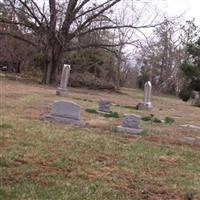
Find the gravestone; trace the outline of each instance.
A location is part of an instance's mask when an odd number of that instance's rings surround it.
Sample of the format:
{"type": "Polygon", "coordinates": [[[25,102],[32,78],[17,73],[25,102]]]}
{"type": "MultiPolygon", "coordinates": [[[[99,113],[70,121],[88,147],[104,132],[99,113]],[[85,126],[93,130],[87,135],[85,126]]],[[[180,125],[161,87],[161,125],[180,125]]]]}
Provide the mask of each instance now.
{"type": "Polygon", "coordinates": [[[149,81],[145,83],[144,88],[144,100],[143,102],[138,104],[137,107],[140,111],[141,110],[150,109],[152,106],[150,99],[151,97],[152,85],[150,81],[149,81]]]}
{"type": "Polygon", "coordinates": [[[55,101],[52,106],[52,109],[50,113],[44,117],[44,121],[55,122],[60,122],[60,123],[76,125],[83,127],[85,124],[80,118],[80,106],[72,102],[68,101],[63,101],[64,100],[60,101],[55,101]]]}
{"type": "Polygon", "coordinates": [[[109,113],[110,111],[111,102],[107,100],[101,100],[99,103],[99,112],[102,112],[109,113]]]}
{"type": "Polygon", "coordinates": [[[70,72],[71,68],[70,65],[64,64],[61,77],[60,86],[60,88],[59,86],[56,92],[57,95],[62,96],[67,96],[67,88],[70,72]]]}
{"type": "Polygon", "coordinates": [[[200,129],[200,126],[195,125],[185,124],[186,125],[181,125],[181,127],[190,128],[196,129],[200,129]]]}
{"type": "Polygon", "coordinates": [[[177,140],[184,143],[191,145],[195,145],[197,143],[196,138],[191,137],[187,136],[184,136],[177,139],[177,140]]]}
{"type": "Polygon", "coordinates": [[[137,134],[141,132],[143,130],[140,127],[141,116],[132,114],[125,114],[123,119],[122,126],[118,126],[116,130],[118,132],[126,133],[137,134]]]}
{"type": "Polygon", "coordinates": [[[200,106],[200,92],[196,91],[192,91],[191,96],[192,101],[192,105],[196,106],[200,106]]]}

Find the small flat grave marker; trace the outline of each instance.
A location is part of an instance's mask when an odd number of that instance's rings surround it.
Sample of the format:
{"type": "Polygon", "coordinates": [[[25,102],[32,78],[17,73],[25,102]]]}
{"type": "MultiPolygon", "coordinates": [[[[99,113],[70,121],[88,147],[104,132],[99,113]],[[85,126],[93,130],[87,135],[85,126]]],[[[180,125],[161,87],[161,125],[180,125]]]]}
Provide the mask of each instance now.
{"type": "Polygon", "coordinates": [[[143,131],[142,130],[140,127],[141,116],[132,114],[125,114],[123,119],[122,126],[118,126],[117,128],[117,132],[129,133],[134,134],[138,134],[143,131]]]}

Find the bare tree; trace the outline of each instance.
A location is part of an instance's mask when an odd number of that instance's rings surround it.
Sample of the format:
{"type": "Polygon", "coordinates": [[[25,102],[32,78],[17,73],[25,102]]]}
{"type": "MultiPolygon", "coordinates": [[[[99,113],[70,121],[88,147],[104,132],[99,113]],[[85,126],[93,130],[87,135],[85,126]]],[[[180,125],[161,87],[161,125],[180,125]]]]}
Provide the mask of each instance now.
{"type": "Polygon", "coordinates": [[[141,47],[137,58],[137,65],[141,67],[141,75],[139,80],[141,81],[141,86],[146,80],[151,80],[154,85],[157,91],[174,93],[178,94],[182,83],[182,75],[180,67],[183,62],[186,58],[186,43],[185,41],[189,39],[188,33],[189,29],[186,32],[186,27],[184,24],[185,30],[179,22],[175,21],[170,21],[166,19],[164,23],[160,27],[156,27],[153,33],[151,38],[141,47]]]}
{"type": "Polygon", "coordinates": [[[39,51],[42,52],[45,65],[44,64],[43,71],[44,76],[43,78],[43,82],[48,84],[55,80],[55,75],[58,67],[64,59],[63,58],[66,51],[76,50],[77,48],[100,47],[110,48],[121,45],[128,41],[119,41],[114,44],[106,43],[99,44],[94,43],[86,44],[82,46],[77,46],[75,40],[80,36],[96,31],[101,31],[127,28],[126,29],[138,30],[141,28],[148,28],[156,25],[149,24],[145,24],[134,26],[131,21],[121,24],[110,18],[112,12],[111,8],[113,8],[119,3],[124,0],[105,0],[101,1],[95,0],[69,0],[65,1],[59,0],[40,1],[32,0],[27,1],[21,0],[3,0],[1,7],[8,10],[12,13],[12,17],[0,17],[0,23],[17,25],[23,35],[19,34],[14,31],[6,30],[0,31],[0,35],[6,35],[20,40],[38,48],[39,51]],[[101,20],[97,19],[101,18],[101,20]]]}

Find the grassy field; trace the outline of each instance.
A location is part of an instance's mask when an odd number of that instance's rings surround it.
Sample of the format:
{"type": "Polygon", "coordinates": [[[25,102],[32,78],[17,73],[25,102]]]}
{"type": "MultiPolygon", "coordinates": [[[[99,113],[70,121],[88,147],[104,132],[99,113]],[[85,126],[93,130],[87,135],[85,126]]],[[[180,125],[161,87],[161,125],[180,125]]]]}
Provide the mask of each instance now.
{"type": "Polygon", "coordinates": [[[143,94],[141,90],[122,88],[120,93],[102,92],[92,90],[69,88],[69,95],[66,99],[78,103],[81,107],[81,115],[86,124],[85,128],[55,124],[43,123],[42,117],[49,112],[52,102],[63,98],[55,95],[56,88],[39,85],[21,83],[16,81],[7,80],[2,78],[0,82],[1,89],[0,122],[0,200],[21,200],[25,199],[34,200],[110,200],[146,199],[159,200],[200,199],[200,131],[188,128],[183,128],[179,125],[186,124],[200,125],[200,109],[183,102],[171,96],[152,96],[153,107],[152,111],[139,111],[134,109],[135,105],[142,100],[143,94]],[[118,134],[113,131],[115,126],[121,124],[121,116],[126,113],[134,113],[143,116],[153,114],[160,119],[167,117],[172,117],[177,121],[170,125],[146,122],[142,121],[143,133],[139,136],[124,134],[118,134]],[[119,113],[120,118],[106,118],[98,114],[87,113],[85,109],[98,109],[98,101],[102,98],[108,99],[119,106],[112,106],[112,111],[119,113]],[[196,142],[192,145],[179,139],[184,136],[193,137],[196,142]]]}

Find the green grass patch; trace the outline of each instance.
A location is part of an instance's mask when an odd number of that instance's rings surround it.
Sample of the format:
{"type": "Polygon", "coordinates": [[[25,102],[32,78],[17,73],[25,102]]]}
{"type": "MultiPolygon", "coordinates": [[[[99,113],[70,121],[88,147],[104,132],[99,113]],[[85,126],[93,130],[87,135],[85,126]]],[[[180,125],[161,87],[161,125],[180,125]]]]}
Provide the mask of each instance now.
{"type": "Polygon", "coordinates": [[[165,117],[164,121],[165,121],[166,124],[172,124],[176,121],[172,118],[170,117],[165,117]]]}
{"type": "Polygon", "coordinates": [[[93,100],[88,99],[84,99],[76,97],[73,98],[73,99],[87,102],[93,102],[93,100]]]}
{"type": "Polygon", "coordinates": [[[72,99],[77,100],[83,100],[81,98],[75,97],[72,99]]]}
{"type": "Polygon", "coordinates": [[[0,125],[0,129],[13,129],[13,126],[11,124],[7,123],[4,123],[0,125]]]}
{"type": "Polygon", "coordinates": [[[152,116],[146,116],[142,117],[142,120],[145,121],[150,121],[156,123],[162,123],[162,121],[156,117],[152,116]]]}
{"type": "Polygon", "coordinates": [[[151,121],[151,117],[149,116],[145,116],[141,118],[143,121],[151,121]]]}
{"type": "Polygon", "coordinates": [[[130,109],[134,109],[137,110],[136,107],[137,106],[124,105],[115,105],[118,107],[130,109]]]}
{"type": "Polygon", "coordinates": [[[150,134],[161,136],[165,135],[168,136],[170,135],[170,132],[166,131],[156,130],[151,130],[150,134]]]}
{"type": "Polygon", "coordinates": [[[100,114],[97,110],[88,108],[84,110],[86,111],[86,112],[94,114],[99,114],[105,117],[110,118],[119,118],[119,114],[116,112],[112,112],[112,111],[108,113],[103,113],[103,112],[101,113],[100,114]]]}
{"type": "Polygon", "coordinates": [[[157,123],[162,123],[162,121],[156,117],[155,116],[152,120],[152,122],[157,123]]]}
{"type": "Polygon", "coordinates": [[[91,113],[98,114],[98,112],[94,109],[86,108],[88,109],[85,109],[86,112],[91,113]]]}
{"type": "Polygon", "coordinates": [[[163,123],[168,124],[172,124],[176,121],[172,118],[170,117],[165,117],[165,119],[163,120],[160,119],[152,115],[153,116],[145,116],[141,118],[143,121],[149,121],[153,123],[163,123]]]}
{"type": "Polygon", "coordinates": [[[102,115],[105,117],[110,118],[119,118],[119,114],[116,112],[110,112],[102,115]]]}
{"type": "Polygon", "coordinates": [[[2,137],[0,134],[0,144],[2,144],[6,141],[6,137],[2,135],[2,137]]]}

